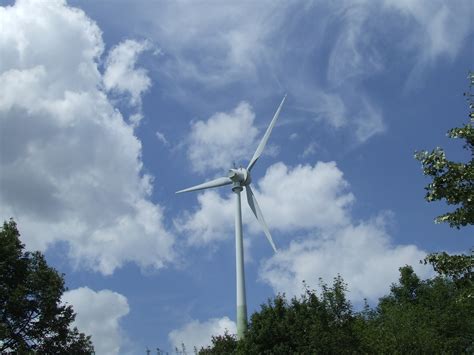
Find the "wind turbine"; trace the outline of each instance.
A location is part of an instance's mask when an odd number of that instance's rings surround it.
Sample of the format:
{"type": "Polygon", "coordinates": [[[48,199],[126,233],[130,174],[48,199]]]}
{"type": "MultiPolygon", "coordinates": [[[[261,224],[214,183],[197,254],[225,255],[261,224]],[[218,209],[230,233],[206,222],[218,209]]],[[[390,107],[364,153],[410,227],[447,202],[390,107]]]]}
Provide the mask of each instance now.
{"type": "Polygon", "coordinates": [[[241,203],[241,198],[240,194],[245,186],[248,204],[260,224],[271,246],[276,253],[277,249],[273,241],[268,227],[265,221],[257,201],[250,186],[251,181],[251,177],[250,173],[263,151],[273,128],[278,118],[287,95],[284,96],[273,118],[247,167],[248,168],[235,168],[229,169],[228,176],[219,178],[185,189],[175,192],[180,193],[200,190],[228,185],[232,185],[232,190],[235,194],[235,231],[236,253],[237,315],[237,338],[242,339],[247,328],[247,312],[244,267],[243,243],[242,230],[241,203]]]}

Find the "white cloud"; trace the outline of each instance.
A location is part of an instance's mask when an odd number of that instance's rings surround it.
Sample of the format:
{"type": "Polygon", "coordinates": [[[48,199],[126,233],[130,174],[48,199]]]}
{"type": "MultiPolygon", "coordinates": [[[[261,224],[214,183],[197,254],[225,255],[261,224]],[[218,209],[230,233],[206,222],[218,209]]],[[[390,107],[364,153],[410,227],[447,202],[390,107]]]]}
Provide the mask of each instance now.
{"type": "MultiPolygon", "coordinates": [[[[427,254],[414,245],[394,245],[385,227],[390,215],[382,214],[373,220],[353,222],[350,210],[355,198],[348,188],[348,184],[334,162],[319,162],[314,165],[301,165],[291,168],[280,162],[269,167],[263,178],[255,182],[253,189],[271,231],[281,231],[289,234],[302,233],[304,237],[293,239],[287,248],[287,241],[275,240],[280,251],[262,264],[259,277],[277,292],[284,292],[291,296],[300,294],[303,279],[313,286],[317,286],[317,281],[320,276],[327,282],[340,273],[349,284],[350,298],[357,302],[365,298],[373,300],[386,293],[391,282],[396,282],[398,275],[398,268],[406,264],[410,264],[425,277],[427,271],[417,263],[427,254]]],[[[177,225],[180,232],[187,236],[190,244],[215,246],[215,242],[233,236],[233,196],[222,198],[216,191],[209,191],[198,195],[198,209],[183,216],[177,225]]],[[[263,234],[246,204],[243,195],[243,222],[251,234],[263,234]]]]}
{"type": "Polygon", "coordinates": [[[337,86],[344,85],[351,81],[368,75],[372,75],[383,68],[380,56],[371,38],[373,35],[364,27],[372,15],[375,9],[372,5],[357,6],[350,5],[345,7],[343,12],[339,9],[343,15],[343,20],[341,29],[338,34],[337,39],[330,52],[327,75],[328,79],[332,84],[337,86]]]}
{"type": "Polygon", "coordinates": [[[133,125],[128,125],[101,90],[102,76],[97,68],[99,59],[104,47],[100,29],[82,11],[68,7],[64,1],[19,1],[12,7],[0,7],[0,21],[6,30],[0,32],[0,50],[2,54],[0,65],[0,130],[1,134],[0,179],[0,215],[5,219],[13,217],[17,220],[28,248],[44,250],[51,244],[60,241],[68,242],[72,259],[77,266],[92,268],[108,275],[127,262],[135,262],[141,266],[160,268],[173,259],[173,236],[163,227],[163,208],[150,200],[152,189],[152,177],[142,172],[141,143],[134,135],[133,125]]]}
{"type": "Polygon", "coordinates": [[[347,112],[346,105],[343,100],[339,95],[335,94],[330,94],[320,92],[322,93],[317,94],[312,98],[315,106],[317,107],[315,111],[316,117],[326,121],[334,127],[338,128],[342,127],[346,125],[348,120],[347,119],[348,114],[347,112]]]}
{"type": "Polygon", "coordinates": [[[345,85],[343,94],[335,93],[338,91],[332,89],[325,92],[310,85],[302,85],[298,84],[292,87],[292,91],[296,98],[297,102],[296,110],[303,112],[317,122],[323,122],[337,129],[352,128],[351,133],[358,142],[363,143],[374,135],[384,132],[386,128],[383,117],[382,111],[369,99],[367,94],[355,83],[348,80],[345,85]]]}
{"type": "MultiPolygon", "coordinates": [[[[229,232],[233,227],[234,209],[231,198],[222,198],[215,190],[209,190],[197,195],[199,207],[195,211],[186,213],[175,221],[175,226],[180,233],[187,236],[187,242],[191,245],[199,245],[208,244],[218,240],[223,240],[229,238],[229,232]]],[[[229,189],[224,191],[231,191],[229,189]]]]}
{"type": "Polygon", "coordinates": [[[221,112],[216,113],[207,120],[194,122],[191,126],[191,132],[189,137],[188,156],[192,164],[193,170],[203,173],[209,170],[222,169],[228,169],[232,167],[233,160],[238,160],[243,158],[250,159],[250,158],[257,146],[256,139],[258,131],[254,124],[255,115],[250,105],[245,102],[241,102],[234,110],[229,113],[221,112]]]}
{"type": "Polygon", "coordinates": [[[129,121],[132,126],[133,127],[135,128],[139,126],[141,121],[142,121],[143,117],[144,116],[140,113],[134,113],[129,116],[129,121]]]}
{"type": "MultiPolygon", "coordinates": [[[[218,87],[236,82],[245,83],[257,97],[286,90],[290,92],[294,105],[303,106],[313,113],[312,118],[325,121],[335,128],[342,129],[355,125],[359,127],[356,139],[363,140],[383,130],[375,128],[376,120],[382,115],[375,117],[369,114],[376,109],[367,111],[365,106],[359,104],[361,94],[368,101],[367,95],[360,91],[360,79],[373,74],[384,66],[365,26],[367,21],[373,17],[374,7],[362,2],[349,6],[343,2],[335,6],[327,6],[319,2],[302,5],[261,1],[256,3],[222,4],[218,6],[199,4],[198,8],[179,2],[162,6],[154,33],[156,39],[169,55],[168,60],[161,63],[159,71],[165,71],[174,83],[196,81],[206,89],[218,87]],[[317,53],[325,52],[313,43],[324,43],[324,35],[336,17],[338,23],[335,43],[331,45],[329,60],[317,53]],[[317,25],[304,30],[311,30],[311,44],[301,40],[301,28],[295,24],[301,24],[308,18],[314,18],[314,12],[329,13],[323,18],[316,17],[317,25]],[[331,88],[325,88],[313,73],[313,66],[327,66],[327,77],[331,88]],[[340,92],[340,87],[349,85],[357,95],[357,100],[348,100],[346,94],[340,92]],[[354,113],[361,118],[355,122],[349,122],[354,113]],[[295,65],[294,61],[294,57],[303,58],[295,65]],[[375,127],[368,133],[368,126],[375,127]],[[288,19],[301,19],[294,22],[288,19]],[[295,36],[299,40],[292,41],[295,36]]],[[[185,99],[190,97],[178,90],[185,99]]]]}
{"type": "Polygon", "coordinates": [[[105,65],[105,71],[103,79],[105,88],[110,91],[130,95],[130,105],[139,105],[141,102],[141,95],[149,89],[151,85],[151,81],[145,69],[141,68],[135,68],[136,61],[142,52],[151,48],[150,44],[145,41],[140,42],[132,40],[127,40],[112,48],[107,57],[105,65]]]}
{"type": "Polygon", "coordinates": [[[97,354],[118,354],[123,341],[123,331],[120,326],[120,320],[129,313],[130,308],[126,297],[118,293],[108,290],[93,291],[87,287],[83,287],[68,291],[63,294],[62,301],[72,306],[77,315],[73,325],[77,327],[79,331],[90,336],[97,354]]]}
{"type": "Polygon", "coordinates": [[[311,143],[307,145],[303,152],[300,156],[302,157],[300,158],[306,158],[310,156],[315,154],[318,148],[318,146],[315,142],[311,142],[311,143]]]}
{"type": "Polygon", "coordinates": [[[343,173],[339,170],[334,162],[317,162],[314,166],[308,165],[301,165],[291,168],[282,163],[276,163],[268,168],[264,177],[256,184],[255,194],[269,225],[273,228],[285,231],[292,231],[300,229],[330,229],[348,223],[349,217],[347,209],[354,200],[354,196],[347,190],[348,184],[343,177],[343,173]]]}
{"type": "Polygon", "coordinates": [[[334,277],[340,274],[348,284],[349,292],[349,297],[352,301],[361,302],[365,298],[373,302],[388,292],[390,284],[397,281],[399,276],[398,268],[407,264],[412,265],[420,276],[429,276],[429,269],[419,264],[419,260],[423,259],[427,253],[413,245],[394,245],[385,228],[386,216],[382,215],[374,220],[348,225],[332,232],[313,233],[303,239],[292,241],[289,247],[262,263],[259,273],[260,278],[271,286],[275,292],[283,292],[290,296],[297,296],[303,293],[302,280],[306,281],[309,286],[314,288],[318,287],[318,278],[322,278],[325,282],[330,283],[334,277]]]}
{"type": "Polygon", "coordinates": [[[168,146],[169,144],[168,140],[167,140],[165,135],[164,134],[164,133],[158,131],[157,130],[155,134],[157,138],[163,145],[168,146]]]}
{"type": "MultiPolygon", "coordinates": [[[[470,0],[448,2],[441,0],[386,0],[382,2],[337,0],[330,2],[325,1],[275,2],[267,1],[214,4],[195,4],[184,1],[178,1],[157,5],[156,11],[150,11],[150,4],[138,6],[136,24],[145,31],[151,32],[166,54],[161,61],[158,75],[170,82],[169,89],[186,102],[197,99],[198,94],[194,89],[191,96],[184,88],[189,84],[198,85],[208,93],[236,83],[256,97],[266,97],[285,91],[289,92],[295,106],[304,107],[315,114],[307,118],[323,119],[333,127],[355,133],[355,138],[361,142],[382,131],[384,126],[381,102],[373,100],[369,92],[364,90],[366,79],[375,77],[385,69],[390,69],[392,53],[388,52],[386,43],[390,42],[396,54],[404,57],[403,66],[396,69],[406,70],[405,64],[413,67],[413,74],[422,72],[427,65],[445,56],[455,59],[472,30],[468,14],[472,7],[470,0]],[[357,115],[360,119],[352,123],[352,115],[357,115]],[[364,104],[363,100],[370,102],[370,107],[364,104]],[[154,21],[142,21],[152,17],[154,21]]],[[[420,76],[412,75],[412,83],[420,76]]]]}
{"type": "Polygon", "coordinates": [[[236,324],[227,317],[220,318],[213,318],[201,323],[199,320],[193,320],[189,322],[182,327],[171,331],[168,336],[172,346],[181,349],[181,345],[183,342],[188,352],[192,352],[195,346],[198,350],[202,347],[210,345],[212,336],[223,335],[227,329],[229,334],[236,334],[236,324]]]}
{"type": "Polygon", "coordinates": [[[472,11],[472,2],[468,0],[462,0],[454,2],[447,2],[440,0],[403,0],[399,1],[389,0],[385,0],[385,6],[390,9],[401,12],[400,14],[414,20],[417,26],[411,35],[409,42],[419,50],[421,60],[428,60],[432,61],[441,56],[446,56],[452,59],[456,56],[469,33],[473,31],[469,15],[472,11]]]}
{"type": "Polygon", "coordinates": [[[353,121],[356,127],[355,131],[355,135],[359,142],[364,142],[374,135],[384,132],[386,128],[381,111],[377,108],[372,105],[366,98],[361,98],[361,106],[360,111],[353,116],[353,121]]]}
{"type": "Polygon", "coordinates": [[[207,87],[213,87],[226,85],[234,81],[239,81],[243,78],[250,81],[254,81],[259,71],[271,56],[272,50],[266,44],[273,29],[281,19],[279,8],[288,6],[270,1],[248,2],[235,3],[231,2],[220,3],[218,7],[213,3],[197,3],[182,1],[161,3],[158,11],[150,11],[149,5],[141,11],[140,16],[146,17],[153,13],[153,31],[157,41],[170,58],[162,62],[161,70],[171,77],[176,79],[197,81],[207,87]]]}
{"type": "Polygon", "coordinates": [[[383,47],[377,42],[377,36],[382,35],[385,40],[398,40],[399,36],[403,39],[396,47],[402,55],[409,57],[415,70],[423,70],[426,65],[430,65],[442,57],[455,58],[462,47],[472,28],[470,18],[467,14],[473,9],[470,0],[462,0],[454,2],[448,2],[441,0],[386,0],[382,2],[365,1],[351,2],[342,0],[333,2],[332,11],[342,14],[338,18],[342,25],[330,55],[327,76],[332,85],[346,85],[353,80],[373,75],[384,68],[383,47]]]}
{"type": "MultiPolygon", "coordinates": [[[[347,190],[348,184],[334,162],[319,162],[313,166],[307,165],[299,165],[293,168],[289,168],[282,163],[274,164],[268,168],[264,177],[251,185],[265,218],[271,230],[288,231],[293,231],[301,229],[332,229],[348,223],[350,218],[347,209],[354,200],[354,196],[347,190]]],[[[234,213],[233,196],[230,194],[224,199],[216,191],[207,191],[198,195],[198,201],[199,207],[192,213],[187,213],[175,223],[180,232],[188,236],[189,243],[197,245],[210,243],[214,241],[224,239],[232,235],[234,213]]],[[[242,197],[243,221],[253,233],[262,233],[247,205],[245,193],[242,197]]]]}
{"type": "Polygon", "coordinates": [[[419,87],[427,70],[432,69],[440,58],[455,59],[462,47],[466,45],[465,41],[474,32],[471,19],[472,5],[471,0],[461,0],[453,2],[448,2],[440,0],[423,0],[409,1],[405,0],[399,1],[385,0],[385,7],[398,13],[406,20],[411,20],[410,31],[406,33],[404,50],[415,52],[414,65],[406,83],[408,88],[419,87]]]}
{"type": "Polygon", "coordinates": [[[0,34],[0,48],[2,48],[2,59],[0,63],[0,74],[15,69],[22,71],[42,67],[48,75],[52,84],[48,93],[57,95],[67,89],[75,91],[93,89],[100,79],[95,60],[103,51],[103,45],[100,29],[78,9],[69,9],[65,11],[64,0],[54,0],[46,2],[19,0],[14,6],[0,7],[0,16],[2,20],[2,30],[0,34]],[[35,16],[42,15],[46,17],[41,21],[35,16]]]}

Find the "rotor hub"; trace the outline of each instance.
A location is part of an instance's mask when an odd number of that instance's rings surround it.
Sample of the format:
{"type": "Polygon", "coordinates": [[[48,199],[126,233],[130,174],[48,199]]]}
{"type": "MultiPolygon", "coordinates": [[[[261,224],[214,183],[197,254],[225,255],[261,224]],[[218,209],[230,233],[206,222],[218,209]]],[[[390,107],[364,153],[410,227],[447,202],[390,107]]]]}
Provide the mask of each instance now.
{"type": "Polygon", "coordinates": [[[250,184],[251,182],[251,176],[248,170],[244,168],[235,168],[233,169],[229,169],[229,172],[228,177],[233,181],[234,185],[241,186],[246,186],[250,184]]]}

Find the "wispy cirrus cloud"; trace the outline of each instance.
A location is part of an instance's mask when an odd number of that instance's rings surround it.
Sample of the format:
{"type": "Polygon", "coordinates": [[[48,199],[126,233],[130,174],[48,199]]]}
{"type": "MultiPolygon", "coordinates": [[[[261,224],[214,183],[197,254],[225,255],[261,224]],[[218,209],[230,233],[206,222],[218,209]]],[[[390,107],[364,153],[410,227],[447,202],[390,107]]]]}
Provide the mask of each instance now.
{"type": "MultiPolygon", "coordinates": [[[[455,58],[472,30],[469,25],[469,0],[450,3],[426,0],[412,1],[386,1],[382,2],[338,0],[330,3],[323,1],[282,3],[261,1],[256,3],[222,4],[218,6],[177,2],[160,5],[160,12],[145,11],[159,16],[152,26],[153,35],[165,53],[157,70],[162,79],[176,89],[176,95],[183,100],[193,99],[200,94],[193,91],[191,98],[183,88],[190,85],[199,85],[204,93],[214,93],[227,86],[237,85],[256,98],[263,98],[289,91],[293,108],[303,108],[301,115],[319,122],[324,122],[337,129],[353,132],[353,139],[359,143],[385,131],[386,127],[382,105],[366,88],[366,80],[374,79],[385,70],[412,70],[407,85],[422,82],[420,74],[443,57],[455,58]],[[403,58],[404,68],[394,68],[391,59],[395,55],[403,58]],[[396,52],[388,52],[386,42],[399,43],[389,47],[396,52]]],[[[144,11],[139,14],[147,17],[144,11]]]]}

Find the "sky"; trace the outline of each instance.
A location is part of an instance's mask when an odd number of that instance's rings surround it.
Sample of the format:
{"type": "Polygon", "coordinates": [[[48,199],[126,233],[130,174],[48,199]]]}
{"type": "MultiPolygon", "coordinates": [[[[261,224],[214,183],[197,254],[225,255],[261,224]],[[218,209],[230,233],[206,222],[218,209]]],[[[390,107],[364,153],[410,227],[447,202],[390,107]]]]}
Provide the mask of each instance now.
{"type": "Polygon", "coordinates": [[[429,251],[466,252],[472,245],[473,228],[454,229],[433,223],[434,217],[451,209],[444,203],[426,203],[424,187],[428,182],[413,152],[442,146],[453,161],[471,159],[461,142],[446,138],[447,129],[467,123],[468,107],[462,94],[468,89],[467,72],[474,67],[474,6],[469,0],[245,1],[147,1],[19,0],[0,3],[0,218],[15,220],[27,249],[44,251],[49,264],[64,274],[68,289],[62,301],[73,306],[77,314],[75,325],[91,336],[98,354],[138,354],[159,348],[169,352],[183,342],[188,350],[209,344],[211,334],[235,333],[235,267],[233,195],[229,187],[177,195],[176,191],[225,174],[231,166],[247,165],[283,96],[288,96],[264,153],[252,171],[253,189],[279,251],[275,254],[242,198],[248,314],[279,292],[291,297],[301,294],[303,281],[317,290],[319,277],[329,284],[339,273],[348,284],[348,296],[357,309],[365,298],[373,306],[398,278],[398,267],[411,264],[421,277],[430,277],[433,271],[418,263],[429,251]]]}

